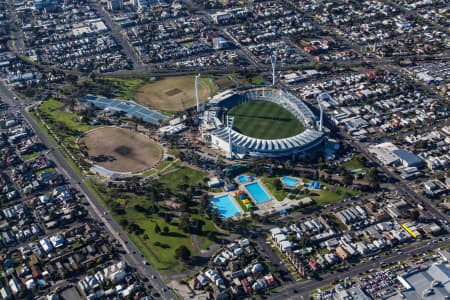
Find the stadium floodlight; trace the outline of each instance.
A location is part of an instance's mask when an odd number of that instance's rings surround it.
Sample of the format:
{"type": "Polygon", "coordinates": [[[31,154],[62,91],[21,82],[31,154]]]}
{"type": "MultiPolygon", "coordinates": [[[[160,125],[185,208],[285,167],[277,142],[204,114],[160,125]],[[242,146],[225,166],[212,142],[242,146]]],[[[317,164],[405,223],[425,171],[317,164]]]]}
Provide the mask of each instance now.
{"type": "Polygon", "coordinates": [[[232,116],[227,115],[227,120],[228,134],[229,152],[229,158],[231,161],[232,157],[232,144],[231,137],[232,129],[234,121],[234,117],[232,116]]]}
{"type": "Polygon", "coordinates": [[[276,55],[272,55],[270,58],[272,67],[272,86],[275,86],[276,82],[276,65],[277,59],[276,55]]]}
{"type": "Polygon", "coordinates": [[[200,111],[199,104],[199,95],[198,86],[200,78],[200,74],[199,74],[195,76],[195,91],[196,101],[196,105],[197,113],[201,112],[200,111]]]}
{"type": "Polygon", "coordinates": [[[317,101],[319,106],[320,112],[319,130],[319,131],[323,131],[323,108],[322,99],[328,99],[330,96],[326,93],[320,93],[317,97],[317,101]]]}

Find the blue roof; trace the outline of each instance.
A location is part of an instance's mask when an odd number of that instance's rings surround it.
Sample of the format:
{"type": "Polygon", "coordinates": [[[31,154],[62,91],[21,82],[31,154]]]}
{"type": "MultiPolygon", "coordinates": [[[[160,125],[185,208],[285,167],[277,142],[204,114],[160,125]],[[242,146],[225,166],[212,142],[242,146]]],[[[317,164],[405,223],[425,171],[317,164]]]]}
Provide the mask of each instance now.
{"type": "Polygon", "coordinates": [[[141,119],[145,122],[156,125],[158,125],[160,121],[165,121],[168,117],[160,113],[134,102],[111,98],[101,97],[99,96],[89,95],[80,100],[83,103],[92,103],[96,107],[101,109],[105,109],[119,111],[123,111],[126,115],[134,117],[141,119]]]}
{"type": "Polygon", "coordinates": [[[394,150],[393,153],[398,156],[401,160],[405,161],[411,166],[415,165],[419,165],[423,162],[421,158],[414,154],[410,152],[403,149],[396,149],[398,150],[394,150]]]}

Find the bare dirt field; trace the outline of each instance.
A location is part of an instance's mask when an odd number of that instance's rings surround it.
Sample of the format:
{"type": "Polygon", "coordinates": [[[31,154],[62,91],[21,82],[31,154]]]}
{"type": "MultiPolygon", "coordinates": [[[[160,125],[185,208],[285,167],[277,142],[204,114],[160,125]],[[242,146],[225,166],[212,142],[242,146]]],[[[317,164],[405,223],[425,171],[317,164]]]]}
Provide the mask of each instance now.
{"type": "Polygon", "coordinates": [[[156,143],[141,134],[125,129],[114,127],[102,127],[88,132],[79,141],[80,148],[85,146],[91,160],[96,164],[109,170],[119,172],[127,172],[136,173],[145,171],[155,166],[161,160],[163,153],[162,148],[156,143]]]}
{"type": "MultiPolygon", "coordinates": [[[[139,88],[135,96],[136,101],[141,104],[158,110],[169,111],[183,111],[196,105],[195,90],[195,80],[194,76],[180,76],[178,77],[172,77],[162,78],[146,84],[139,88]]],[[[200,102],[203,103],[207,101],[209,97],[213,95],[214,85],[210,78],[201,78],[199,85],[199,92],[200,102]]]]}

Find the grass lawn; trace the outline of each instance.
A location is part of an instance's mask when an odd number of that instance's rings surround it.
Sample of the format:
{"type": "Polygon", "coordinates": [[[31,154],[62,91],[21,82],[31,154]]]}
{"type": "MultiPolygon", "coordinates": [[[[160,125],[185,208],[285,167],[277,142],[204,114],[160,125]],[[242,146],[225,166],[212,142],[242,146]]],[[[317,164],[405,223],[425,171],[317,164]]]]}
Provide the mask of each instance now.
{"type": "Polygon", "coordinates": [[[181,164],[180,161],[176,160],[168,161],[170,160],[162,160],[156,167],[143,173],[143,176],[149,176],[157,173],[162,171],[165,172],[166,172],[173,168],[177,167],[181,164]]]}
{"type": "Polygon", "coordinates": [[[109,77],[104,79],[111,81],[115,86],[120,87],[120,91],[114,96],[125,100],[133,100],[135,95],[140,87],[145,84],[145,80],[138,78],[119,78],[109,77]]]}
{"type": "Polygon", "coordinates": [[[355,196],[361,193],[348,188],[337,186],[332,186],[325,184],[321,182],[321,185],[326,187],[326,190],[322,189],[318,190],[310,189],[310,193],[308,196],[315,201],[318,206],[323,206],[329,204],[338,202],[348,197],[355,196]]]}
{"type": "Polygon", "coordinates": [[[39,176],[43,173],[52,173],[56,172],[54,168],[47,168],[37,171],[35,175],[38,176],[39,176]]]}
{"type": "Polygon", "coordinates": [[[348,161],[341,165],[347,169],[362,169],[366,170],[367,169],[362,162],[356,159],[352,159],[348,161]]]}
{"type": "Polygon", "coordinates": [[[179,261],[174,257],[176,248],[181,245],[185,245],[194,254],[194,250],[191,242],[190,235],[183,232],[176,226],[166,223],[162,218],[155,216],[148,216],[135,210],[133,206],[137,204],[142,205],[148,205],[144,199],[133,197],[128,207],[126,216],[114,216],[118,219],[124,218],[131,223],[133,222],[139,225],[149,237],[149,239],[145,240],[142,235],[138,236],[134,234],[127,233],[137,245],[151,265],[160,270],[173,271],[177,271],[179,261]],[[169,234],[156,234],[154,230],[157,223],[161,229],[165,226],[169,227],[169,234]],[[163,246],[156,246],[154,242],[159,242],[163,246]]]}
{"type": "MultiPolygon", "coordinates": [[[[195,93],[195,76],[191,75],[187,75],[185,76],[181,76],[163,77],[151,82],[146,83],[138,87],[134,92],[134,97],[137,102],[143,105],[160,110],[167,111],[182,111],[188,108],[195,106],[196,102],[195,93]]],[[[214,95],[218,91],[218,87],[210,77],[201,77],[199,84],[199,96],[202,103],[207,102],[210,96],[214,95]]]]}
{"type": "Polygon", "coordinates": [[[303,125],[288,111],[279,105],[268,101],[255,101],[247,103],[241,104],[234,107],[229,111],[229,115],[235,116],[234,124],[233,128],[245,135],[257,138],[270,139],[276,139],[290,137],[304,130],[303,125]]]}
{"type": "Polygon", "coordinates": [[[288,192],[282,189],[283,190],[277,190],[274,185],[274,181],[277,179],[280,179],[277,177],[266,177],[262,178],[262,181],[266,186],[270,192],[278,201],[282,201],[287,197],[288,193],[288,192]]]}
{"type": "MultiPolygon", "coordinates": [[[[198,255],[194,248],[190,234],[182,232],[178,227],[178,219],[174,218],[169,224],[162,218],[155,214],[149,215],[135,209],[136,204],[143,207],[150,207],[150,202],[143,196],[138,196],[132,193],[124,193],[118,198],[112,198],[108,191],[104,193],[99,192],[97,185],[93,180],[90,179],[85,182],[90,188],[103,203],[107,207],[109,203],[117,202],[122,205],[126,205],[126,215],[120,215],[110,210],[112,217],[120,224],[122,220],[127,220],[129,224],[134,223],[144,230],[144,234],[140,235],[133,233],[127,233],[130,238],[135,244],[148,262],[159,271],[163,273],[176,273],[181,271],[185,268],[175,257],[175,251],[178,246],[183,245],[189,248],[193,256],[198,255]],[[169,229],[169,233],[165,234],[159,234],[155,233],[155,227],[157,223],[162,230],[167,225],[169,229]],[[148,240],[143,237],[148,234],[148,240]],[[160,243],[160,245],[155,245],[155,243],[160,243]]],[[[198,237],[201,249],[206,249],[215,243],[208,239],[208,233],[217,236],[220,234],[212,222],[208,219],[198,213],[199,208],[195,206],[191,208],[193,212],[191,215],[192,218],[205,221],[202,230],[203,234],[198,237]]]]}
{"type": "MultiPolygon", "coordinates": [[[[61,122],[65,124],[69,128],[67,129],[83,132],[88,131],[96,126],[91,126],[80,122],[80,117],[74,113],[69,112],[62,109],[64,105],[64,103],[54,99],[50,99],[43,102],[37,109],[40,113],[43,118],[47,118],[55,123],[61,122]]],[[[61,127],[61,131],[63,130],[61,127]]]]}
{"type": "Polygon", "coordinates": [[[75,163],[64,150],[55,139],[48,131],[41,121],[37,116],[35,112],[33,112],[29,114],[33,120],[47,137],[51,142],[54,146],[55,148],[59,149],[61,153],[64,157],[69,165],[75,172],[77,175],[82,176],[81,171],[79,165],[75,164],[75,163]]]}
{"type": "Polygon", "coordinates": [[[79,151],[76,145],[76,140],[82,133],[97,127],[81,123],[79,115],[65,110],[63,102],[50,98],[42,103],[32,114],[33,118],[38,125],[49,138],[51,140],[55,147],[59,147],[66,160],[73,170],[79,175],[81,175],[80,166],[80,162],[74,162],[66,152],[59,146],[60,142],[56,141],[54,137],[50,134],[41,121],[40,118],[49,126],[62,142],[67,149],[76,157],[79,155],[79,151]]]}
{"type": "Polygon", "coordinates": [[[186,167],[182,167],[175,171],[168,174],[164,175],[160,178],[160,182],[168,188],[173,191],[180,191],[181,185],[186,184],[191,186],[196,184],[202,181],[207,174],[208,173],[196,170],[186,167]]]}
{"type": "MultiPolygon", "coordinates": [[[[133,233],[128,233],[128,235],[144,256],[147,261],[159,271],[163,273],[176,273],[182,271],[185,267],[174,257],[176,248],[181,245],[184,245],[190,249],[193,256],[198,254],[193,247],[191,235],[180,230],[177,225],[178,219],[174,218],[169,225],[160,217],[156,215],[148,215],[133,208],[137,205],[144,207],[148,207],[151,203],[144,196],[140,196],[130,193],[126,193],[120,198],[113,198],[107,193],[100,193],[95,183],[91,180],[86,180],[86,184],[94,191],[99,199],[108,207],[108,203],[117,202],[122,205],[126,205],[126,215],[118,215],[110,210],[113,217],[119,224],[122,219],[128,220],[129,224],[134,223],[138,225],[146,232],[142,235],[137,235],[133,233]],[[154,230],[157,223],[161,229],[165,226],[169,227],[169,234],[156,234],[154,230]],[[147,234],[149,238],[144,240],[144,234],[147,234]],[[162,246],[155,245],[155,242],[159,242],[162,246]]],[[[180,189],[180,185],[184,184],[185,182],[189,185],[194,185],[202,181],[206,173],[185,167],[181,167],[180,169],[161,177],[161,182],[169,188],[175,191],[180,189]]],[[[198,213],[198,207],[191,207],[192,211],[191,218],[202,220],[206,223],[202,227],[203,234],[198,237],[200,249],[205,249],[209,247],[214,243],[208,238],[208,234],[219,235],[217,230],[211,221],[198,213]]]]}
{"type": "Polygon", "coordinates": [[[28,154],[22,154],[21,156],[24,161],[30,160],[40,156],[41,154],[41,152],[40,151],[36,151],[28,154]]]}
{"type": "Polygon", "coordinates": [[[54,99],[50,99],[45,101],[36,109],[40,116],[52,129],[70,151],[74,154],[78,154],[78,149],[76,146],[76,140],[82,133],[97,127],[82,123],[81,124],[80,116],[76,114],[63,109],[64,103],[54,99]]]}
{"type": "Polygon", "coordinates": [[[162,160],[155,168],[159,171],[160,171],[167,167],[176,161],[173,160],[171,161],[169,160],[162,160]]]}

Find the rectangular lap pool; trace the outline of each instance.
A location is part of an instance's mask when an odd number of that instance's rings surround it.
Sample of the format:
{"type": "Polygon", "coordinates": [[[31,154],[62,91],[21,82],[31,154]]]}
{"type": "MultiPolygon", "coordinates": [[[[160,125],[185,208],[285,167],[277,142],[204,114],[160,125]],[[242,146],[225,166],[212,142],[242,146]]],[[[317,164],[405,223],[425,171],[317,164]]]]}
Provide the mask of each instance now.
{"type": "Polygon", "coordinates": [[[248,192],[256,202],[258,204],[266,202],[271,200],[271,197],[268,195],[258,181],[253,183],[245,185],[245,189],[246,188],[248,192]]]}
{"type": "Polygon", "coordinates": [[[224,218],[229,218],[240,214],[240,211],[236,206],[233,201],[228,194],[227,194],[217,197],[216,197],[211,200],[214,204],[218,211],[220,215],[224,218]]]}
{"type": "Polygon", "coordinates": [[[298,184],[299,180],[295,178],[287,176],[283,176],[281,179],[281,180],[286,187],[291,188],[295,187],[298,184]]]}

